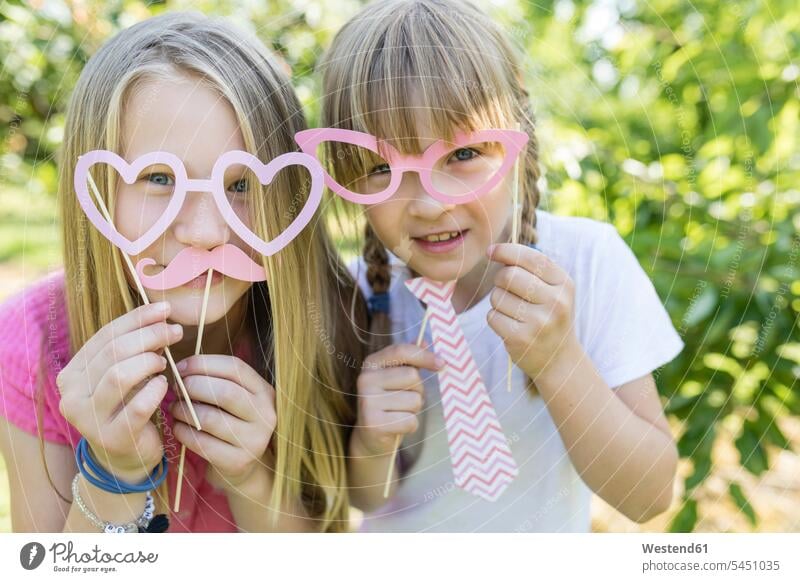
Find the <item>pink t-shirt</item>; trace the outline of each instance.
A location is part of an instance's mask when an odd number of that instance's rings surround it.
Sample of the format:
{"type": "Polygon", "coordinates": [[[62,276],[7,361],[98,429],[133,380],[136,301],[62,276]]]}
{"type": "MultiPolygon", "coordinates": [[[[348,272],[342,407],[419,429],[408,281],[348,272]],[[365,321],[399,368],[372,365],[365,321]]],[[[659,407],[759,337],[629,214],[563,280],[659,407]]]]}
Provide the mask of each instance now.
{"type": "MultiPolygon", "coordinates": [[[[75,447],[82,436],[59,412],[60,395],[55,384],[56,375],[70,360],[63,271],[58,271],[40,280],[0,305],[0,414],[13,424],[34,435],[38,435],[34,391],[41,370],[45,370],[43,377],[41,410],[42,436],[48,441],[75,447]]],[[[175,400],[177,386],[171,386],[161,406],[169,431],[165,430],[165,447],[170,464],[167,477],[170,503],[170,532],[238,532],[224,492],[213,487],[206,479],[207,461],[190,450],[186,450],[180,512],[172,513],[176,485],[178,461],[181,445],[172,435],[173,418],[168,411],[169,404],[175,400]]],[[[236,354],[247,362],[249,354],[241,348],[236,354]]]]}

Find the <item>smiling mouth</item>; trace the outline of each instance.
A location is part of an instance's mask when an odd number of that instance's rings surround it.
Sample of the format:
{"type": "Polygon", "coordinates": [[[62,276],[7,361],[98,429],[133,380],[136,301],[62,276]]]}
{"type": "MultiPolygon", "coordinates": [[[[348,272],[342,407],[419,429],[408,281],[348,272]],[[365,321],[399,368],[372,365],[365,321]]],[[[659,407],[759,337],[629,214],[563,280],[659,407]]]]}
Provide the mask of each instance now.
{"type": "Polygon", "coordinates": [[[445,232],[428,235],[424,237],[420,237],[419,236],[420,240],[424,240],[428,242],[444,242],[457,237],[461,236],[461,231],[452,231],[450,232],[445,232]]]}
{"type": "Polygon", "coordinates": [[[413,237],[413,241],[424,250],[432,252],[447,252],[456,248],[462,244],[468,230],[459,231],[455,230],[436,233],[431,234],[420,237],[413,237]]]}

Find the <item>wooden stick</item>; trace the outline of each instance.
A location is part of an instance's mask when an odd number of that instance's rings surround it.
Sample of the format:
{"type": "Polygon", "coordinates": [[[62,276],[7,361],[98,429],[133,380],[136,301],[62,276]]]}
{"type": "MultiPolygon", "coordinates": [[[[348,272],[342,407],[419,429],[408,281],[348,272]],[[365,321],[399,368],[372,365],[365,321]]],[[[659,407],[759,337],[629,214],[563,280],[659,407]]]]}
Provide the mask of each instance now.
{"type": "MultiPolygon", "coordinates": [[[[518,244],[519,240],[519,212],[519,155],[514,163],[514,172],[512,188],[512,232],[511,236],[513,244],[518,244]]],[[[512,371],[513,363],[510,354],[508,354],[507,361],[507,390],[510,394],[512,387],[512,371]]],[[[519,130],[519,124],[517,124],[517,130],[519,130]]]]}
{"type": "MultiPolygon", "coordinates": [[[[402,439],[402,435],[397,435],[395,442],[394,449],[388,469],[383,495],[384,499],[388,497],[389,493],[392,475],[398,452],[402,439]]],[[[426,310],[421,326],[416,343],[417,346],[421,346],[424,335],[426,325],[430,314],[430,310],[426,310]]]]}
{"type": "Polygon", "coordinates": [[[195,350],[195,355],[199,355],[201,350],[202,340],[207,310],[207,306],[210,292],[210,288],[214,271],[212,267],[208,271],[202,304],[195,350]]]}
{"type": "MultiPolygon", "coordinates": [[[[182,379],[178,371],[173,357],[170,350],[169,346],[165,346],[165,355],[169,363],[184,398],[188,403],[190,413],[197,429],[201,431],[201,426],[190,400],[182,379]]],[[[130,258],[127,253],[123,251],[122,255],[135,282],[138,291],[144,304],[148,305],[150,302],[140,280],[137,272],[130,258]]],[[[87,176],[98,205],[109,225],[116,230],[112,219],[108,210],[90,173],[87,172],[87,176]]]]}
{"type": "Polygon", "coordinates": [[[513,206],[512,223],[512,242],[518,245],[519,237],[519,158],[516,159],[514,167],[514,177],[512,187],[512,202],[513,206]]]}
{"type": "MultiPolygon", "coordinates": [[[[206,281],[204,294],[202,304],[195,350],[195,355],[200,355],[201,349],[203,334],[211,283],[213,275],[213,269],[209,269],[206,281]]],[[[182,490],[186,445],[182,444],[181,448],[176,487],[174,510],[177,513],[180,509],[180,505],[182,490]]]]}

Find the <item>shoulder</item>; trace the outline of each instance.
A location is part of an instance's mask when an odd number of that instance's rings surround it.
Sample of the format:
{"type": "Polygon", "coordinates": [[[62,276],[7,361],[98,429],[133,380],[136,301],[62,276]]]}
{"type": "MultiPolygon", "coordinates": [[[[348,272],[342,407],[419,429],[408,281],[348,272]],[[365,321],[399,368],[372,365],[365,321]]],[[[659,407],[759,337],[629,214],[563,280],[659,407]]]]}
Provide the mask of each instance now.
{"type": "Polygon", "coordinates": [[[540,242],[536,246],[571,277],[575,285],[577,307],[608,306],[612,300],[619,301],[625,293],[629,296],[655,295],[653,284],[630,247],[612,224],[588,218],[558,216],[545,212],[537,212],[537,224],[540,242]]]}
{"type": "Polygon", "coordinates": [[[578,250],[589,253],[598,243],[618,233],[614,226],[605,222],[585,217],[563,216],[557,215],[541,210],[537,210],[537,229],[542,245],[553,250],[557,253],[561,253],[578,250]]]}
{"type": "Polygon", "coordinates": [[[28,376],[39,366],[44,345],[55,354],[64,349],[68,339],[68,330],[64,294],[64,271],[56,271],[9,297],[0,304],[0,365],[5,380],[28,376]]]}
{"type": "Polygon", "coordinates": [[[22,290],[11,295],[0,304],[0,345],[11,343],[8,336],[18,339],[22,333],[33,332],[64,316],[65,299],[64,294],[64,271],[58,270],[34,282],[22,290]]]}
{"type": "Polygon", "coordinates": [[[631,251],[613,225],[590,218],[565,216],[558,216],[545,211],[537,210],[538,248],[553,261],[568,273],[576,284],[590,284],[598,273],[609,272],[605,267],[611,266],[623,255],[623,260],[628,259],[625,255],[631,251]]]}

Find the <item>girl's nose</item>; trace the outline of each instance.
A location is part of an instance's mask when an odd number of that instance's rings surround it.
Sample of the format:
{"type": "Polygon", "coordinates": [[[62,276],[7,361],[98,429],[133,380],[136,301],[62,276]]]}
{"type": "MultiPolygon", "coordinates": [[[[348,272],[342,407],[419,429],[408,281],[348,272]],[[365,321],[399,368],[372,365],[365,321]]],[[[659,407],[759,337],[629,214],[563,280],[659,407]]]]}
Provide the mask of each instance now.
{"type": "Polygon", "coordinates": [[[418,174],[409,172],[403,178],[403,182],[399,191],[403,197],[409,200],[407,208],[408,213],[412,216],[424,220],[434,220],[444,213],[452,211],[455,205],[451,203],[443,202],[438,200],[429,194],[423,186],[419,178],[418,174]]]}
{"type": "Polygon", "coordinates": [[[186,245],[210,249],[230,241],[230,229],[217,207],[210,193],[188,193],[187,197],[173,227],[173,232],[176,240],[186,245]]]}

